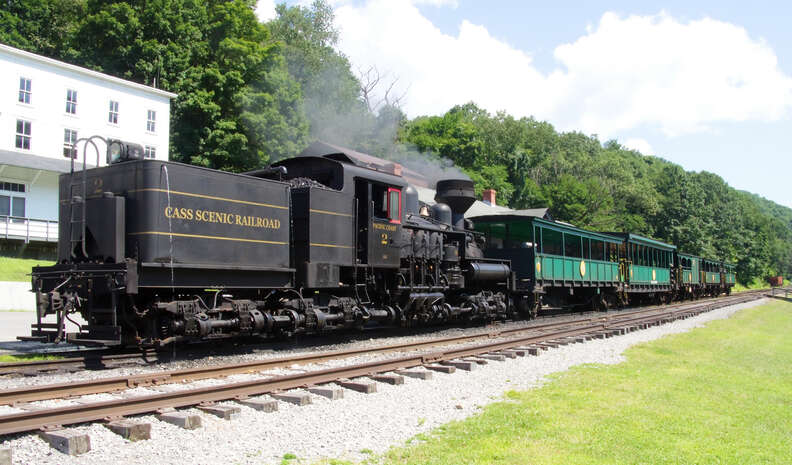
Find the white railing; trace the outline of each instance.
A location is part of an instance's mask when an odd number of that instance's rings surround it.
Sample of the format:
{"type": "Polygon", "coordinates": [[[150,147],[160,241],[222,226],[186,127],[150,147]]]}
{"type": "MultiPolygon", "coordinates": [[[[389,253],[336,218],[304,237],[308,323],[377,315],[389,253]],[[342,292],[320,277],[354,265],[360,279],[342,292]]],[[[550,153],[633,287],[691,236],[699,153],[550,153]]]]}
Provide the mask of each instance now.
{"type": "Polygon", "coordinates": [[[1,215],[0,216],[0,238],[9,239],[24,240],[26,244],[31,241],[58,242],[58,221],[1,215]]]}
{"type": "Polygon", "coordinates": [[[771,294],[774,298],[778,293],[779,297],[782,291],[784,294],[784,298],[789,298],[789,295],[791,291],[792,293],[792,288],[775,287],[771,287],[771,294]]]}

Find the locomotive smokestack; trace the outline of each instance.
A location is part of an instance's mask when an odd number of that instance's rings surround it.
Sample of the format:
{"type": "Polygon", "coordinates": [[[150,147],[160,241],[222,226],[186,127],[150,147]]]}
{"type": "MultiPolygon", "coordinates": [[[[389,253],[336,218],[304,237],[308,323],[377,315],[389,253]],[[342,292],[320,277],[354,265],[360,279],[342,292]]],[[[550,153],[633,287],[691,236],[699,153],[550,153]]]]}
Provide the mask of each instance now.
{"type": "Polygon", "coordinates": [[[456,229],[464,230],[464,214],[475,201],[475,193],[473,181],[466,179],[445,179],[437,182],[436,190],[435,201],[447,204],[451,209],[453,217],[453,224],[456,229]]]}

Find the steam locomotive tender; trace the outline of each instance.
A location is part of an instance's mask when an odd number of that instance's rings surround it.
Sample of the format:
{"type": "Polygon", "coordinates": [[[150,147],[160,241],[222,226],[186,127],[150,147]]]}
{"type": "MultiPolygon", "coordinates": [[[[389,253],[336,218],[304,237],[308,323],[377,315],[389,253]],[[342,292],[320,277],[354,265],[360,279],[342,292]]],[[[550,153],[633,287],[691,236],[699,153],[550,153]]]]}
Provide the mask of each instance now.
{"type": "Polygon", "coordinates": [[[33,268],[32,281],[37,297],[38,320],[31,335],[41,339],[112,345],[163,345],[177,341],[241,336],[273,336],[361,327],[372,323],[407,326],[454,321],[483,321],[514,316],[510,298],[515,283],[509,260],[485,259],[480,246],[484,240],[462,216],[474,200],[473,183],[468,180],[441,180],[437,186],[437,197],[430,216],[420,216],[417,192],[398,175],[380,167],[376,170],[340,152],[287,159],[265,169],[240,175],[177,163],[143,159],[138,145],[109,141],[108,165],[61,175],[58,264],[33,268]],[[88,323],[67,334],[67,321],[76,312],[88,323]],[[55,324],[43,321],[50,314],[56,315],[55,324]]]}

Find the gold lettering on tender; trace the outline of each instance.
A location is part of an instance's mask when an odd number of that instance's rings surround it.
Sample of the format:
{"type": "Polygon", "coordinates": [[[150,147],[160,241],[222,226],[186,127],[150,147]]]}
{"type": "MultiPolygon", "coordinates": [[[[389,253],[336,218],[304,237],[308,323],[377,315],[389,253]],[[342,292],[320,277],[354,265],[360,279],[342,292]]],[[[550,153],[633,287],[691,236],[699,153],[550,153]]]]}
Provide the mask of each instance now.
{"type": "Polygon", "coordinates": [[[198,209],[193,211],[193,208],[165,206],[164,211],[165,217],[171,219],[190,220],[207,223],[220,223],[224,224],[259,228],[274,229],[280,229],[281,225],[280,220],[266,217],[261,217],[250,215],[242,215],[218,211],[211,211],[198,209]]]}
{"type": "Polygon", "coordinates": [[[167,218],[174,219],[184,219],[193,220],[193,213],[192,209],[187,208],[183,207],[179,208],[168,206],[164,208],[164,213],[167,218]]]}

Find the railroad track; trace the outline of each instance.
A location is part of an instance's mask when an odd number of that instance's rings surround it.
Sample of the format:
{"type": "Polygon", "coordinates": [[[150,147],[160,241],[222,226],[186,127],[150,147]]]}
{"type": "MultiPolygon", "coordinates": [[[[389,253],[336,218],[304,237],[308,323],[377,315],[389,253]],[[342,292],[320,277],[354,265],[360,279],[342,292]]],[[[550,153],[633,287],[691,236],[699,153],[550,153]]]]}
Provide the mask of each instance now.
{"type": "MultiPolygon", "coordinates": [[[[93,350],[21,354],[31,356],[55,356],[63,358],[9,362],[0,363],[0,376],[14,375],[33,376],[55,372],[72,372],[82,370],[100,370],[117,368],[126,366],[147,365],[178,360],[181,357],[185,359],[194,359],[216,354],[216,348],[209,350],[198,347],[182,351],[177,355],[166,350],[130,350],[121,352],[110,350],[103,351],[93,350]],[[189,354],[184,356],[180,354],[189,354]]],[[[526,328],[520,328],[509,330],[488,330],[468,337],[470,341],[486,337],[490,338],[499,333],[505,335],[540,328],[550,328],[566,324],[566,322],[533,325],[526,328]]],[[[691,302],[683,302],[665,306],[654,306],[632,311],[622,311],[615,316],[652,312],[659,308],[675,308],[691,304],[691,302]]],[[[469,336],[440,339],[435,345],[457,342],[469,336]]],[[[585,316],[571,321],[588,321],[604,317],[600,316],[585,316]]],[[[762,294],[766,290],[744,292],[740,295],[762,294]]],[[[560,313],[546,318],[554,318],[571,315],[568,313],[560,313]]],[[[717,301],[717,298],[695,301],[701,303],[717,301]]],[[[582,315],[586,315],[597,312],[583,312],[582,315]]]]}
{"type": "Polygon", "coordinates": [[[48,356],[63,357],[50,359],[8,362],[0,363],[0,375],[18,374],[28,376],[33,376],[43,373],[62,371],[97,370],[115,368],[124,366],[155,363],[160,360],[160,354],[152,350],[131,350],[133,351],[119,352],[90,351],[82,355],[75,356],[71,353],[65,352],[70,356],[64,356],[57,353],[33,354],[22,354],[22,356],[48,356]]]}
{"type": "Polygon", "coordinates": [[[126,377],[120,377],[8,390],[0,393],[0,403],[24,408],[28,402],[123,390],[131,388],[215,378],[242,373],[255,373],[275,368],[309,364],[364,355],[400,352],[406,355],[340,367],[306,371],[301,373],[220,384],[208,387],[196,388],[54,408],[36,409],[0,416],[0,435],[38,430],[72,424],[90,422],[198,405],[206,406],[219,401],[231,400],[336,382],[343,384],[352,378],[380,376],[421,366],[431,370],[447,372],[454,368],[464,369],[487,359],[502,359],[537,353],[541,348],[596,338],[602,338],[695,315],[718,308],[758,299],[762,293],[747,293],[714,301],[678,304],[659,309],[646,309],[618,314],[495,332],[371,348],[310,354],[293,357],[171,371],[126,377]]]}

